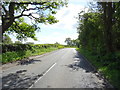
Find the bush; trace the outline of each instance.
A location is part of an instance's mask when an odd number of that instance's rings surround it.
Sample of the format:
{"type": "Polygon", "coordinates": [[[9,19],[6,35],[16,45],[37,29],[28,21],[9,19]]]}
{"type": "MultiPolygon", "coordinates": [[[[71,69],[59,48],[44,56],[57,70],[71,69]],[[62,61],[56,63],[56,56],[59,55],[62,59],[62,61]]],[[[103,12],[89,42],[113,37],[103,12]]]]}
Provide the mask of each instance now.
{"type": "Polygon", "coordinates": [[[64,46],[58,46],[58,49],[64,48],[64,46]]]}
{"type": "Polygon", "coordinates": [[[3,51],[2,49],[3,53],[0,57],[2,57],[2,58],[1,62],[4,63],[10,62],[23,59],[24,58],[34,55],[38,55],[48,52],[59,49],[64,48],[64,46],[62,45],[46,44],[36,44],[38,45],[30,44],[20,44],[6,45],[4,43],[3,47],[3,51]]]}

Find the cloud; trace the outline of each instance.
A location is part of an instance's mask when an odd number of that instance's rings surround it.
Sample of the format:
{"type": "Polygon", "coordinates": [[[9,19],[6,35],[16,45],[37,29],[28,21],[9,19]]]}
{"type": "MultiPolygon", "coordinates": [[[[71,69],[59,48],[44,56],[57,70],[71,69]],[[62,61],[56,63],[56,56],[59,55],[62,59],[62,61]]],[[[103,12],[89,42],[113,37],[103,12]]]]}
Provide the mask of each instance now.
{"type": "Polygon", "coordinates": [[[57,29],[58,28],[67,29],[65,30],[70,30],[74,28],[73,26],[77,23],[77,21],[76,17],[78,17],[78,13],[85,8],[84,7],[84,6],[72,4],[68,4],[68,7],[64,7],[59,10],[58,11],[56,15],[54,16],[60,21],[58,23],[51,25],[47,24],[49,25],[43,25],[41,26],[46,27],[53,28],[53,27],[57,29]]]}
{"type": "Polygon", "coordinates": [[[64,42],[66,38],[70,37],[72,39],[77,39],[78,37],[77,28],[76,30],[77,21],[79,21],[75,18],[78,17],[78,13],[85,8],[84,5],[72,4],[68,4],[68,7],[64,7],[57,11],[57,14],[55,16],[59,21],[58,23],[51,25],[47,24],[49,25],[39,24],[41,27],[41,31],[43,32],[37,33],[37,37],[39,41],[35,43],[53,43],[58,42],[62,44],[65,44],[65,42],[64,42]]]}
{"type": "Polygon", "coordinates": [[[39,40],[39,41],[35,43],[53,43],[58,42],[62,44],[65,44],[65,42],[64,42],[66,38],[70,37],[72,39],[77,39],[78,35],[76,27],[77,23],[77,21],[76,17],[77,17],[79,12],[82,10],[84,10],[84,6],[80,5],[72,4],[68,4],[68,7],[64,7],[57,11],[57,14],[55,16],[59,21],[58,23],[51,25],[47,24],[49,25],[45,25],[41,24],[43,25],[40,24],[41,28],[42,29],[40,30],[44,32],[40,32],[38,35],[37,33],[37,36],[39,40]],[[45,31],[47,32],[43,35],[42,33],[45,32],[45,31]]]}
{"type": "Polygon", "coordinates": [[[75,2],[76,3],[70,3],[69,2],[68,7],[63,7],[59,10],[57,10],[57,14],[54,16],[60,21],[57,23],[52,25],[48,24],[47,25],[43,24],[38,24],[41,28],[41,32],[37,32],[36,35],[36,36],[38,39],[38,41],[35,41],[29,38],[28,38],[27,42],[33,42],[37,44],[53,43],[58,42],[61,44],[65,44],[65,42],[64,42],[66,38],[70,37],[72,39],[77,39],[78,35],[76,27],[77,27],[77,21],[79,21],[75,18],[78,17],[78,13],[82,11],[82,9],[83,11],[85,7],[84,5],[86,4],[81,5],[83,4],[78,4],[78,0],[74,0],[74,1],[73,0],[70,0],[73,2],[75,1],[75,2]]]}

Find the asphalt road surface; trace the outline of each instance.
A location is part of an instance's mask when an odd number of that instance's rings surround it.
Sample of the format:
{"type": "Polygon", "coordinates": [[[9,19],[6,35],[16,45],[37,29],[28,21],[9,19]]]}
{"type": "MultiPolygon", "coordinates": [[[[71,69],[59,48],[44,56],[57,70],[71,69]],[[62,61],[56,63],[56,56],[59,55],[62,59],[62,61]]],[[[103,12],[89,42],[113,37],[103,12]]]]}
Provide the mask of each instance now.
{"type": "Polygon", "coordinates": [[[106,83],[103,78],[97,77],[99,76],[97,72],[96,74],[94,71],[94,68],[80,55],[78,53],[74,48],[64,48],[66,49],[61,49],[53,52],[35,57],[33,57],[33,59],[25,61],[17,62],[20,64],[11,66],[8,68],[3,67],[2,78],[2,87],[11,89],[12,88],[101,88],[106,87],[107,84],[106,83]]]}

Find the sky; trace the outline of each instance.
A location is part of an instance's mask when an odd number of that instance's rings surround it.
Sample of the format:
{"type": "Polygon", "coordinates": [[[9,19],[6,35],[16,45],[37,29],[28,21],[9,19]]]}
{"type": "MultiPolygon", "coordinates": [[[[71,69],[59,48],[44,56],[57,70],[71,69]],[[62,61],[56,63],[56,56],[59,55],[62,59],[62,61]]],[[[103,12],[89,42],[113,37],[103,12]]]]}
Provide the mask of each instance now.
{"type": "MultiPolygon", "coordinates": [[[[59,22],[55,24],[51,25],[47,24],[48,25],[42,24],[38,24],[38,27],[39,25],[41,29],[39,33],[38,31],[36,34],[36,38],[37,36],[38,41],[34,41],[33,39],[28,38],[26,42],[34,42],[36,44],[55,44],[53,43],[57,42],[61,44],[67,44],[64,42],[66,38],[70,37],[72,39],[77,39],[78,35],[77,30],[76,26],[77,28],[77,23],[78,19],[75,18],[78,17],[78,13],[82,10],[84,10],[87,5],[87,2],[82,2],[82,0],[69,0],[68,4],[67,6],[69,7],[64,7],[66,6],[59,8],[61,9],[57,10],[57,14],[55,16],[59,22]]],[[[17,40],[14,36],[14,35],[9,36],[11,37],[13,42],[17,41],[17,40]]],[[[25,41],[22,42],[25,43],[25,41]]]]}

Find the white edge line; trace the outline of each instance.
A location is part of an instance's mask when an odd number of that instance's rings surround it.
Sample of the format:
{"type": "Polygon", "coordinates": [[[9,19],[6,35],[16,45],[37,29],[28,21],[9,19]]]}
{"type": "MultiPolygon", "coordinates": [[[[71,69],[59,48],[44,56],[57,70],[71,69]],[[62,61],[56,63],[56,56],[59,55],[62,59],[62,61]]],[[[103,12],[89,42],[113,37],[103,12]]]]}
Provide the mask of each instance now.
{"type": "Polygon", "coordinates": [[[29,88],[32,88],[34,84],[38,82],[42,77],[46,75],[57,63],[54,63],[43,75],[43,76],[42,76],[35,81],[29,88]]]}

